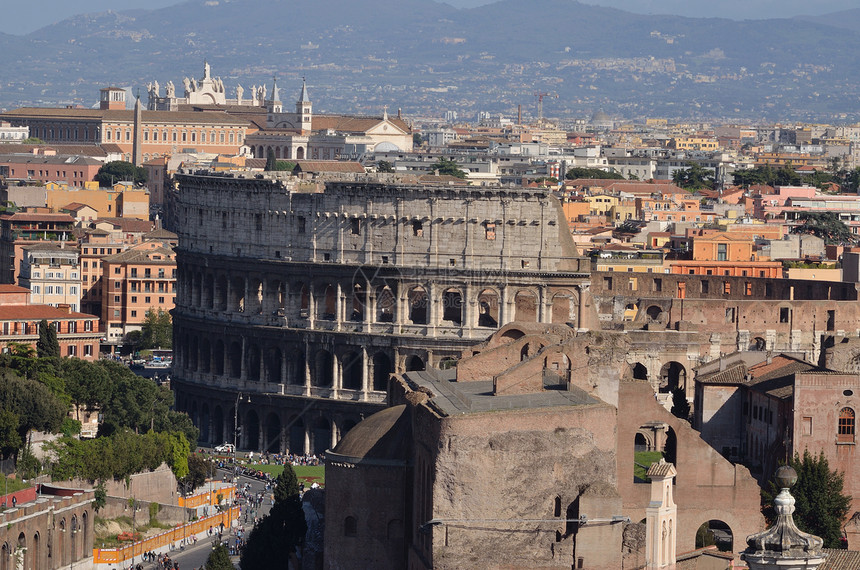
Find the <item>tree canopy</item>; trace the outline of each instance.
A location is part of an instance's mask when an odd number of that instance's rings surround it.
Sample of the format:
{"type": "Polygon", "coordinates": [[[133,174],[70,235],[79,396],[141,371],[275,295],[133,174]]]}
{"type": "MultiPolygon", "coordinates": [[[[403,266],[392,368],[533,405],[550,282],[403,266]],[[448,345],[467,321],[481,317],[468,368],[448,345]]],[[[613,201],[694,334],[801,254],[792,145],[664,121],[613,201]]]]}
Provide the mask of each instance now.
{"type": "MultiPolygon", "coordinates": [[[[798,478],[796,484],[790,491],[795,500],[794,520],[800,530],[823,538],[825,548],[841,548],[842,526],[851,506],[851,497],[843,493],[844,483],[844,474],[830,469],[828,461],[823,452],[816,456],[805,450],[803,456],[796,454],[789,463],[796,470],[798,478]]],[[[762,494],[765,505],[764,514],[770,523],[775,522],[776,515],[773,508],[773,499],[779,491],[775,481],[771,481],[767,490],[763,490],[762,494]]]]}
{"type": "Polygon", "coordinates": [[[713,188],[714,184],[714,173],[708,169],[695,162],[689,161],[686,169],[678,169],[673,172],[673,182],[680,187],[689,190],[697,190],[705,188],[713,188]]]}
{"type": "Polygon", "coordinates": [[[39,337],[36,347],[37,355],[42,358],[61,357],[60,350],[56,329],[46,320],[42,320],[38,325],[39,337]]]}
{"type": "Polygon", "coordinates": [[[241,554],[240,563],[241,568],[286,568],[289,557],[301,543],[307,531],[307,526],[302,507],[296,475],[289,462],[277,479],[274,494],[275,500],[271,510],[251,532],[241,554]],[[279,548],[272,548],[272,544],[277,544],[279,548]]]}
{"type": "Polygon", "coordinates": [[[49,432],[55,432],[60,429],[68,410],[67,403],[52,393],[50,389],[39,381],[21,377],[9,368],[0,368],[0,421],[0,449],[4,457],[18,452],[26,439],[27,432],[32,429],[49,432]]]}
{"type": "Polygon", "coordinates": [[[142,167],[136,167],[132,163],[124,161],[112,161],[103,165],[95,176],[95,180],[103,187],[111,187],[118,182],[127,181],[132,182],[137,185],[146,184],[148,177],[146,169],[142,167]]]}
{"type": "Polygon", "coordinates": [[[159,348],[168,349],[172,348],[172,325],[171,318],[169,313],[160,309],[149,308],[146,313],[142,324],[139,348],[159,348]]]}
{"type": "Polygon", "coordinates": [[[377,172],[382,173],[392,173],[395,171],[392,163],[388,161],[381,160],[376,163],[377,172]]]}
{"type": "Polygon", "coordinates": [[[823,239],[827,245],[852,245],[857,243],[857,236],[851,232],[844,222],[839,219],[838,213],[834,212],[799,212],[796,218],[803,223],[791,228],[791,233],[814,235],[823,239]]]}
{"type": "Polygon", "coordinates": [[[597,168],[575,167],[574,168],[568,169],[565,175],[565,178],[570,180],[581,179],[615,179],[622,180],[625,178],[620,173],[613,171],[605,171],[597,168]]]}
{"type": "Polygon", "coordinates": [[[227,548],[222,544],[217,544],[209,555],[204,566],[205,570],[234,570],[234,566],[231,562],[227,548]]]}
{"type": "Polygon", "coordinates": [[[440,157],[437,162],[431,166],[431,170],[436,171],[441,175],[453,176],[458,178],[465,179],[467,175],[467,173],[461,169],[455,161],[444,157],[440,157]]]}

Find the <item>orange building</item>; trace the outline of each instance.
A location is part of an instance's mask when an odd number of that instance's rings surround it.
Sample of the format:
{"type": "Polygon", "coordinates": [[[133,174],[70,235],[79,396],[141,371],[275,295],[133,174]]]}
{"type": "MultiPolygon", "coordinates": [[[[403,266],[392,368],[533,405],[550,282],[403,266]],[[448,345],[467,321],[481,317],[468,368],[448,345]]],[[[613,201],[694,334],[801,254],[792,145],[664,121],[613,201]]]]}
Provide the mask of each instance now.
{"type": "Polygon", "coordinates": [[[48,321],[56,330],[62,356],[74,356],[88,360],[94,360],[98,355],[99,342],[101,337],[98,318],[94,316],[71,311],[68,305],[53,307],[46,305],[30,304],[30,290],[14,285],[0,285],[0,348],[6,353],[10,344],[23,344],[35,349],[39,336],[39,323],[43,320],[48,321]]]}
{"type": "Polygon", "coordinates": [[[102,258],[102,315],[109,343],[119,343],[125,334],[141,328],[148,309],[168,311],[173,310],[176,290],[176,256],[174,250],[176,235],[162,230],[154,233],[158,239],[149,239],[122,252],[102,258]]]}
{"type": "Polygon", "coordinates": [[[671,272],[676,274],[715,275],[743,277],[781,278],[783,273],[782,263],[778,261],[759,261],[755,252],[753,239],[749,237],[732,235],[714,230],[695,230],[688,236],[692,253],[692,260],[674,260],[669,263],[671,272]]]}

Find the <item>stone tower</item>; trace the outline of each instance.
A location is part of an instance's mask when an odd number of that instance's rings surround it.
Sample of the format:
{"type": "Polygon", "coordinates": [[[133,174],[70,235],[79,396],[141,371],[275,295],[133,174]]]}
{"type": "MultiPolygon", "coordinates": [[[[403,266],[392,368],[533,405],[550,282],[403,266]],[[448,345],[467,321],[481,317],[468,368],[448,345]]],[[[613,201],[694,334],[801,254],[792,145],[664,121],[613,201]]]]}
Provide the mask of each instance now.
{"type": "Polygon", "coordinates": [[[298,122],[301,126],[301,130],[303,134],[309,133],[312,129],[312,104],[309,98],[306,85],[304,78],[301,93],[299,99],[296,104],[296,112],[298,116],[298,122]]]}
{"type": "Polygon", "coordinates": [[[677,507],[673,499],[673,480],[677,473],[674,465],[661,458],[660,462],[652,464],[647,471],[647,475],[651,480],[651,495],[650,502],[646,510],[646,570],[670,569],[675,567],[676,557],[677,507]]]}
{"type": "Polygon", "coordinates": [[[138,167],[142,165],[142,151],[141,147],[142,139],[142,107],[139,94],[138,92],[134,107],[133,137],[132,163],[138,167]]]}

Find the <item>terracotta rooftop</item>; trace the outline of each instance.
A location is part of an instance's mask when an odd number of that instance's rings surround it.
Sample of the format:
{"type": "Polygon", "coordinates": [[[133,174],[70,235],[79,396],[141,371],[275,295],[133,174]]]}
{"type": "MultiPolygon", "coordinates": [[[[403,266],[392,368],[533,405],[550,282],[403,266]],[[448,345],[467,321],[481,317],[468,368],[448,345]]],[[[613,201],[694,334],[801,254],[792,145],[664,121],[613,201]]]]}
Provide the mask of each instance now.
{"type": "Polygon", "coordinates": [[[826,555],[826,559],[818,568],[818,570],[860,570],[860,551],[856,551],[837,549],[830,549],[824,548],[823,551],[826,555]]]}
{"type": "MultiPolygon", "coordinates": [[[[331,129],[341,132],[358,133],[363,133],[383,122],[383,117],[367,117],[335,115],[314,115],[312,118],[312,130],[317,131],[331,129]]],[[[387,121],[408,134],[411,130],[407,124],[401,119],[389,116],[387,121]]]]}
{"type": "Polygon", "coordinates": [[[364,168],[359,162],[328,161],[323,161],[293,160],[296,164],[295,170],[303,172],[339,172],[356,173],[365,174],[364,168]]]}
{"type": "MultiPolygon", "coordinates": [[[[79,108],[59,108],[23,107],[0,114],[1,118],[43,118],[116,121],[133,123],[134,113],[133,109],[117,110],[110,110],[79,108]]],[[[233,116],[222,111],[151,111],[143,110],[142,115],[143,123],[169,124],[178,122],[229,125],[248,125],[248,120],[233,116]]]]}
{"type": "Polygon", "coordinates": [[[13,321],[28,320],[32,321],[41,320],[78,319],[84,318],[89,319],[98,319],[97,316],[74,312],[47,305],[2,305],[0,308],[0,321],[13,321]]]}
{"type": "Polygon", "coordinates": [[[113,225],[115,229],[125,232],[138,233],[145,233],[152,230],[152,222],[135,218],[125,218],[108,217],[104,218],[100,218],[92,222],[93,224],[106,223],[113,225]]]}
{"type": "Polygon", "coordinates": [[[29,289],[15,285],[9,284],[0,284],[0,294],[19,293],[30,293],[29,289]]]}

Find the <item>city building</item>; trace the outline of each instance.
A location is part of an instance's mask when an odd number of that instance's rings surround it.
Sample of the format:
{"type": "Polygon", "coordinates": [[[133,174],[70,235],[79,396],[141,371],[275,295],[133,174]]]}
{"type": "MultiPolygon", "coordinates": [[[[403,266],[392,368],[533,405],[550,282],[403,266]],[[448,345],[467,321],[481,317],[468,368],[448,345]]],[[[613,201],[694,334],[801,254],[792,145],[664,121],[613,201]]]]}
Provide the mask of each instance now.
{"type": "Polygon", "coordinates": [[[17,283],[18,272],[23,258],[23,248],[45,242],[66,243],[67,246],[74,246],[75,238],[74,234],[75,220],[68,213],[48,213],[45,208],[33,208],[22,211],[0,214],[0,282],[11,284],[17,283]]]}
{"type": "Polygon", "coordinates": [[[172,311],[176,293],[176,255],[174,251],[175,235],[163,230],[149,238],[120,252],[101,257],[100,264],[102,272],[101,313],[108,343],[117,344],[130,332],[141,329],[148,311],[172,311]]]}
{"type": "Polygon", "coordinates": [[[18,281],[19,285],[31,290],[31,302],[55,307],[66,305],[76,312],[81,309],[81,274],[78,249],[71,247],[65,247],[65,242],[56,243],[47,242],[23,248],[23,256],[18,281]]]}
{"type": "Polygon", "coordinates": [[[39,337],[39,323],[43,320],[48,321],[56,330],[62,356],[74,356],[91,361],[98,357],[100,339],[102,334],[99,330],[99,321],[97,317],[72,311],[68,305],[56,307],[31,303],[29,289],[13,285],[0,285],[0,345],[3,351],[8,351],[11,344],[30,346],[34,351],[39,337]]]}

